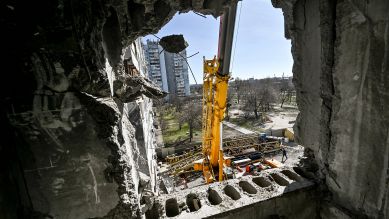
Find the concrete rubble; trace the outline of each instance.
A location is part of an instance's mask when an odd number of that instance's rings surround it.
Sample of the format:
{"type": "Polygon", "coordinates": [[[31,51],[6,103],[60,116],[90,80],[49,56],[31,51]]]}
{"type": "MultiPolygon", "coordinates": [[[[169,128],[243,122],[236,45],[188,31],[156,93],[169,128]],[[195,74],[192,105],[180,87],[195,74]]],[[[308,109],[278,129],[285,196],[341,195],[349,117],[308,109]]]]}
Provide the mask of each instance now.
{"type": "Polygon", "coordinates": [[[143,205],[141,201],[143,196],[148,196],[155,191],[155,177],[148,180],[141,176],[155,174],[155,159],[151,150],[153,142],[152,104],[148,98],[161,98],[166,94],[141,75],[130,77],[126,75],[123,66],[123,52],[140,36],[156,32],[171,19],[177,11],[186,12],[192,10],[217,17],[230,2],[219,0],[210,2],[196,1],[185,3],[178,1],[155,1],[151,0],[137,1],[105,1],[97,0],[68,1],[49,1],[25,2],[16,6],[9,2],[2,2],[1,24],[5,33],[6,49],[9,53],[5,58],[4,80],[14,88],[2,90],[2,129],[7,131],[3,142],[11,142],[1,147],[2,165],[6,174],[1,175],[1,218],[16,217],[26,218],[33,214],[37,217],[68,218],[90,218],[94,217],[119,218],[141,218],[143,205]]]}
{"type": "Polygon", "coordinates": [[[300,182],[291,180],[279,170],[268,171],[262,176],[268,178],[275,171],[274,180],[289,183],[286,187],[270,181],[269,189],[259,187],[250,177],[215,184],[196,188],[196,196],[189,196],[187,191],[155,198],[155,179],[143,177],[155,174],[152,146],[154,134],[150,98],[160,98],[165,94],[142,76],[130,77],[125,74],[122,62],[125,48],[140,36],[156,32],[171,19],[176,12],[187,12],[191,10],[218,17],[231,0],[197,0],[187,1],[165,0],[84,0],[76,1],[65,0],[61,1],[27,1],[17,5],[10,1],[2,2],[1,22],[4,33],[3,84],[1,94],[1,117],[2,142],[0,149],[1,174],[0,179],[0,218],[141,218],[176,217],[243,218],[288,216],[295,218],[389,218],[389,85],[389,2],[385,0],[366,1],[362,0],[272,0],[274,7],[283,9],[285,21],[285,37],[292,41],[294,83],[297,91],[297,101],[300,112],[294,129],[297,141],[307,148],[298,169],[287,169],[308,178],[300,182]]]}
{"type": "Polygon", "coordinates": [[[259,176],[245,176],[239,179],[232,179],[227,181],[214,183],[210,185],[204,185],[166,195],[159,196],[155,199],[153,208],[145,215],[158,215],[162,218],[228,218],[238,217],[241,218],[265,218],[275,214],[280,217],[301,218],[313,218],[317,217],[315,208],[317,207],[318,200],[314,198],[314,183],[297,174],[291,167],[286,168],[266,170],[261,172],[259,176]],[[279,207],[275,206],[266,209],[262,209],[268,204],[265,202],[277,202],[279,207]],[[289,208],[284,207],[282,203],[286,201],[289,208]],[[296,193],[296,196],[292,195],[288,196],[288,193],[296,193]],[[298,196],[305,196],[304,201],[298,196]],[[287,196],[286,200],[282,200],[284,196],[287,196]],[[247,212],[241,209],[250,209],[247,212]],[[300,212],[295,209],[302,209],[300,212]]]}

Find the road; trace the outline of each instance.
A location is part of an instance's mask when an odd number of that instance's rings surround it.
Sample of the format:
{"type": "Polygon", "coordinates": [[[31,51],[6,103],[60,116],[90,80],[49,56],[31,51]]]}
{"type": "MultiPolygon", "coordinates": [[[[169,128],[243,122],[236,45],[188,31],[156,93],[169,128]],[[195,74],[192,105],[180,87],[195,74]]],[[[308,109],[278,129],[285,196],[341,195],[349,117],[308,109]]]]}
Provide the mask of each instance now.
{"type": "Polygon", "coordinates": [[[223,124],[242,133],[243,134],[253,134],[254,132],[245,128],[239,126],[231,123],[227,121],[223,121],[223,124]]]}

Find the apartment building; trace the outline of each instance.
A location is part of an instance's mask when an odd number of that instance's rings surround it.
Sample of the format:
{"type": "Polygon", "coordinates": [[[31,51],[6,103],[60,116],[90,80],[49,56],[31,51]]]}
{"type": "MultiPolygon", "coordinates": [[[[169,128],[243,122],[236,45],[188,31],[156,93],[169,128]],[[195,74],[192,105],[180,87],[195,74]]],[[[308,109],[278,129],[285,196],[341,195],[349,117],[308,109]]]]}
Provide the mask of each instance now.
{"type": "Polygon", "coordinates": [[[190,92],[188,72],[188,65],[185,60],[186,56],[186,52],[185,50],[177,54],[164,51],[157,41],[147,40],[145,46],[145,54],[149,71],[149,78],[162,88],[165,91],[169,92],[169,95],[167,96],[167,100],[172,100],[177,97],[189,96],[190,92]]]}

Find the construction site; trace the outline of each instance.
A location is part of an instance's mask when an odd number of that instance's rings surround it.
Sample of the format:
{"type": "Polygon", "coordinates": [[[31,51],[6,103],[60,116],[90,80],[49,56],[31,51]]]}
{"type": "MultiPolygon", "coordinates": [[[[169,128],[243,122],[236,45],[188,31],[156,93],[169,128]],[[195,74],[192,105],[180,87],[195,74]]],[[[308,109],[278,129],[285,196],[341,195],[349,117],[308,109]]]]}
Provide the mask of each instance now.
{"type": "MultiPolygon", "coordinates": [[[[234,178],[245,173],[255,175],[258,170],[263,170],[273,168],[278,168],[282,166],[281,159],[273,159],[276,155],[280,154],[282,148],[289,147],[286,145],[280,146],[281,138],[283,137],[265,136],[264,135],[262,140],[257,134],[252,134],[250,135],[242,135],[231,138],[223,139],[223,149],[226,159],[230,159],[230,168],[228,172],[227,178],[234,178]]],[[[161,174],[167,174],[166,180],[171,179],[171,176],[180,176],[183,180],[190,177],[191,173],[194,172],[194,165],[203,157],[201,149],[201,144],[196,149],[185,152],[179,155],[168,155],[165,159],[165,163],[166,171],[160,170],[161,174]]],[[[303,155],[303,150],[300,148],[300,155],[303,155]]]]}
{"type": "MultiPolygon", "coordinates": [[[[310,218],[389,218],[389,0],[260,0],[95,0],[29,1],[22,4],[7,0],[1,3],[1,20],[5,49],[1,106],[1,127],[3,140],[0,146],[0,218],[64,219],[195,218],[293,219],[310,218]],[[273,39],[276,33],[286,40],[291,61],[291,75],[261,77],[257,67],[252,67],[246,80],[239,74],[240,68],[254,64],[277,50],[276,46],[251,54],[255,43],[270,44],[265,38],[273,39]],[[166,28],[179,22],[185,29],[195,29],[199,23],[214,28],[194,30],[193,35],[177,33],[167,34],[166,28]],[[273,13],[280,17],[282,34],[273,30],[273,13]],[[264,32],[249,35],[252,41],[242,36],[246,32],[260,29],[264,32]],[[181,13],[192,16],[191,22],[177,20],[181,13]],[[195,36],[202,40],[203,45],[196,44],[195,36]],[[255,21],[249,13],[259,15],[255,21]]],[[[281,56],[276,56],[274,63],[281,65],[281,56]]]]}

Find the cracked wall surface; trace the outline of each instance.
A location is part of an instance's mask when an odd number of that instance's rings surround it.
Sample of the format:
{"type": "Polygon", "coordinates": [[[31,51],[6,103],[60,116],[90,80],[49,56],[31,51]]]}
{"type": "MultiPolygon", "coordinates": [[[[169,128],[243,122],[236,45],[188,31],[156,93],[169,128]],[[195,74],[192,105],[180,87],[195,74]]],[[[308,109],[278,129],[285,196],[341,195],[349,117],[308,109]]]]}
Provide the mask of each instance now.
{"type": "Polygon", "coordinates": [[[322,177],[329,193],[324,193],[321,212],[323,218],[348,218],[361,217],[384,218],[389,216],[388,197],[389,169],[388,165],[389,149],[389,40],[389,3],[385,1],[332,0],[328,1],[320,0],[273,0],[273,6],[282,8],[285,19],[285,37],[292,39],[292,52],[294,60],[293,72],[298,104],[300,111],[295,129],[298,141],[308,149],[306,154],[314,158],[318,166],[309,168],[317,171],[317,175],[322,177]]]}
{"type": "Polygon", "coordinates": [[[145,191],[154,190],[155,179],[146,176],[155,174],[155,161],[151,152],[153,142],[151,105],[148,98],[160,98],[166,94],[141,75],[133,76],[125,74],[122,61],[125,48],[140,36],[156,32],[171,19],[177,11],[186,12],[192,9],[205,14],[220,15],[230,1],[218,0],[169,1],[161,0],[80,0],[63,0],[53,1],[43,0],[19,3],[11,0],[1,2],[1,23],[4,33],[4,45],[7,56],[2,60],[4,64],[2,80],[11,87],[1,86],[1,129],[6,130],[1,148],[1,178],[0,218],[52,217],[57,218],[90,218],[94,217],[117,218],[141,218],[141,200],[145,191]]]}
{"type": "Polygon", "coordinates": [[[180,218],[242,218],[246,219],[263,218],[318,218],[317,204],[319,203],[317,196],[316,184],[293,171],[296,168],[286,167],[279,169],[272,169],[261,171],[258,176],[244,176],[240,178],[199,186],[169,194],[162,195],[153,199],[153,206],[150,210],[146,212],[146,218],[167,218],[171,217],[180,218]]]}
{"type": "MultiPolygon", "coordinates": [[[[143,77],[130,77],[124,73],[122,62],[123,49],[139,36],[157,32],[178,11],[185,12],[193,10],[206,14],[220,15],[223,9],[231,1],[211,0],[175,1],[171,0],[132,0],[128,1],[98,0],[29,1],[18,4],[14,1],[6,0],[1,3],[0,21],[4,32],[4,50],[8,53],[3,59],[1,124],[4,136],[1,143],[0,210],[2,218],[53,216],[57,218],[82,218],[91,217],[124,218],[140,217],[141,213],[142,177],[138,170],[140,163],[137,156],[141,142],[136,131],[141,129],[136,120],[131,120],[126,113],[128,103],[132,104],[143,95],[154,99],[165,94],[143,77]]],[[[370,217],[383,219],[389,215],[388,169],[389,135],[389,74],[388,70],[389,24],[388,18],[389,4],[386,0],[367,1],[358,0],[272,0],[274,6],[283,9],[285,20],[285,37],[292,39],[293,68],[295,85],[300,113],[295,129],[298,141],[306,146],[307,162],[303,163],[303,169],[313,172],[322,179],[322,194],[319,198],[322,218],[370,217]]]]}

